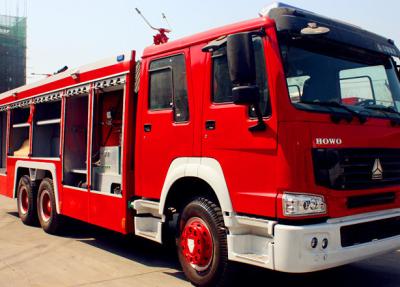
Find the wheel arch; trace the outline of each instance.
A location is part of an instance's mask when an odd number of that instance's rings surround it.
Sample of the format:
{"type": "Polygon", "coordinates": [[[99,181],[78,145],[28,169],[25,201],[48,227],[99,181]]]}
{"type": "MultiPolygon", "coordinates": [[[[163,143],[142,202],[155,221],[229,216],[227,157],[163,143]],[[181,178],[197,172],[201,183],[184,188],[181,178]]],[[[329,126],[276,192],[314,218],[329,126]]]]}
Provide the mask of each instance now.
{"type": "Polygon", "coordinates": [[[223,212],[232,212],[233,210],[232,203],[223,172],[222,168],[217,160],[210,158],[178,158],[172,162],[168,171],[161,195],[160,200],[159,213],[164,215],[174,200],[184,200],[183,198],[187,199],[195,195],[212,197],[209,199],[216,199],[223,212]],[[189,188],[193,185],[201,188],[200,192],[189,188]],[[188,188],[190,189],[183,196],[179,196],[188,188]]]}
{"type": "Polygon", "coordinates": [[[57,181],[56,167],[54,163],[33,162],[27,161],[17,161],[15,168],[14,184],[13,191],[13,198],[16,198],[17,194],[18,182],[21,177],[25,175],[28,175],[32,181],[45,178],[45,177],[49,177],[53,180],[53,184],[56,202],[56,209],[58,214],[60,214],[59,197],[59,193],[57,181]]]}

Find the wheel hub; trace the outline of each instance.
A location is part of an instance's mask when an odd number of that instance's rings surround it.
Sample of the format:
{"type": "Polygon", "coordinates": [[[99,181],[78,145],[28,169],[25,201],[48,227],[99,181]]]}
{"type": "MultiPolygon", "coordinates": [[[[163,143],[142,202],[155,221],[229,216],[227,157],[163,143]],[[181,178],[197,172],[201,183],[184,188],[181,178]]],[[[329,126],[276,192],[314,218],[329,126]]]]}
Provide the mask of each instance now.
{"type": "Polygon", "coordinates": [[[26,214],[28,212],[29,204],[29,200],[28,193],[26,189],[27,188],[23,188],[22,190],[21,188],[21,196],[20,200],[21,204],[21,209],[24,214],[26,214]]]}
{"type": "Polygon", "coordinates": [[[186,224],[182,232],[180,243],[181,245],[183,255],[193,268],[199,271],[203,271],[207,269],[210,265],[212,260],[213,250],[213,242],[211,234],[207,226],[203,220],[199,218],[191,218],[186,224]]]}
{"type": "Polygon", "coordinates": [[[51,201],[49,193],[46,191],[42,193],[41,200],[41,213],[44,220],[47,221],[50,219],[52,210],[51,201]]]}

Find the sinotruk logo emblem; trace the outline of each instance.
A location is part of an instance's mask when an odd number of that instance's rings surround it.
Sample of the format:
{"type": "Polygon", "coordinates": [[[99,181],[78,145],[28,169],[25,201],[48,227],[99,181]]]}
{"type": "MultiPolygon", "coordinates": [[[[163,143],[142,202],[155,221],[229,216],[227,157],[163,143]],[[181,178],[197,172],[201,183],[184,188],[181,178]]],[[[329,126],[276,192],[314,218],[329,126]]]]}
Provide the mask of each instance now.
{"type": "Polygon", "coordinates": [[[376,158],[372,170],[372,179],[375,180],[382,180],[383,178],[383,169],[380,161],[379,158],[376,158]]]}

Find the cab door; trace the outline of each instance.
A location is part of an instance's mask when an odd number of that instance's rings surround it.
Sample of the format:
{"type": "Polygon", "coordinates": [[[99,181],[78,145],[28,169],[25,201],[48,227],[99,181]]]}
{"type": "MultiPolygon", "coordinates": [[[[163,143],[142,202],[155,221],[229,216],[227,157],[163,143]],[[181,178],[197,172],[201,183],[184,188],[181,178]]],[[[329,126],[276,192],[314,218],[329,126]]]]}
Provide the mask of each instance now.
{"type": "Polygon", "coordinates": [[[192,100],[190,96],[190,65],[189,50],[185,49],[171,54],[144,60],[140,88],[138,108],[139,118],[137,127],[138,133],[136,160],[138,187],[136,195],[151,198],[159,198],[169,168],[173,160],[180,157],[193,156],[193,124],[191,118],[190,108],[192,100]]]}
{"type": "Polygon", "coordinates": [[[207,68],[209,72],[208,81],[209,89],[205,89],[203,121],[202,152],[203,157],[215,158],[221,164],[235,212],[268,216],[275,216],[275,163],[277,148],[277,116],[275,106],[275,100],[272,96],[271,89],[272,78],[268,76],[268,49],[271,49],[271,44],[267,37],[255,36],[253,40],[257,81],[257,85],[259,89],[259,102],[267,128],[262,131],[251,131],[249,128],[258,124],[255,116],[254,107],[233,104],[232,87],[229,74],[226,51],[226,45],[208,54],[207,68]]]}

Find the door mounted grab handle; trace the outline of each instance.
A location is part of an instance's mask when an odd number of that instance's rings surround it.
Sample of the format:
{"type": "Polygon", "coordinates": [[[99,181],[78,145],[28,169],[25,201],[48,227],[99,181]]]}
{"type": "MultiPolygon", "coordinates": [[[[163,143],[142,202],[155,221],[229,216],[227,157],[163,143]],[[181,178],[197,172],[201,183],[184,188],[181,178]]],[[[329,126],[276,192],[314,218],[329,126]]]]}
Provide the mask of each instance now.
{"type": "Polygon", "coordinates": [[[151,132],[152,128],[152,125],[150,124],[145,124],[144,127],[144,132],[151,132]]]}
{"type": "Polygon", "coordinates": [[[213,120],[209,120],[207,121],[206,122],[206,130],[215,130],[216,128],[216,122],[213,120]]]}

